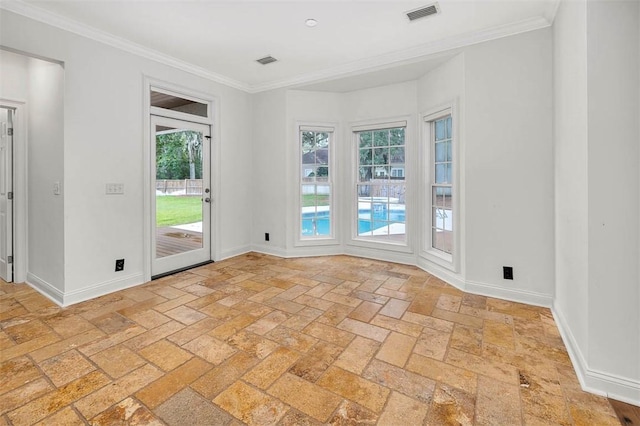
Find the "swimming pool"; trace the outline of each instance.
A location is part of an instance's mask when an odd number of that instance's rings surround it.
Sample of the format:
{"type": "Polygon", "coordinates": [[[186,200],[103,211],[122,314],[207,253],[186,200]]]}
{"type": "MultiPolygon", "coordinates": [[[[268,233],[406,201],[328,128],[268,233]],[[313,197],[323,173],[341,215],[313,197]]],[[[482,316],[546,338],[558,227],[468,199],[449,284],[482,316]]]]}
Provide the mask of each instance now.
{"type": "MultiPolygon", "coordinates": [[[[376,230],[381,230],[393,224],[405,225],[405,212],[404,205],[397,205],[397,208],[389,209],[386,204],[378,204],[374,203],[372,208],[359,208],[358,215],[358,235],[374,235],[376,230]]],[[[330,210],[314,212],[302,212],[302,236],[330,236],[330,210]]],[[[382,233],[387,235],[387,232],[382,233]]]]}

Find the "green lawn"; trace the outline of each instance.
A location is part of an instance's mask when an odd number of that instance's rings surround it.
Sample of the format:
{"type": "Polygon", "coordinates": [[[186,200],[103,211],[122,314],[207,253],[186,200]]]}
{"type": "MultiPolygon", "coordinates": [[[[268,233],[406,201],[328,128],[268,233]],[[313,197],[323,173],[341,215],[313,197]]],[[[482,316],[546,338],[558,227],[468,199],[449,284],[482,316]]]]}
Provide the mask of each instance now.
{"type": "Polygon", "coordinates": [[[317,198],[317,206],[324,206],[329,205],[329,195],[319,195],[310,194],[302,196],[302,207],[316,206],[316,196],[317,198]]]}
{"type": "Polygon", "coordinates": [[[157,226],[160,227],[191,223],[202,221],[202,205],[201,196],[156,196],[156,218],[157,226]]]}

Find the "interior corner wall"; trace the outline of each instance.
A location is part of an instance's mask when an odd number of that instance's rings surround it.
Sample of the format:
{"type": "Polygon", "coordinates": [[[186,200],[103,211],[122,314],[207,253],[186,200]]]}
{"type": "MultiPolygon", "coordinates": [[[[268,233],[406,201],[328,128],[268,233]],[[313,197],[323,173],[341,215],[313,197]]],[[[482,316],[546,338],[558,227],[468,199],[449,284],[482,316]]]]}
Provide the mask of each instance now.
{"type": "Polygon", "coordinates": [[[640,273],[638,267],[640,236],[638,220],[640,213],[639,139],[640,93],[639,47],[640,41],[640,13],[638,2],[610,1],[561,2],[554,24],[554,62],[556,193],[556,294],[554,313],[582,385],[587,390],[640,406],[640,316],[638,312],[640,273]],[[612,157],[614,162],[607,168],[607,158],[612,157]]]}
{"type": "MultiPolygon", "coordinates": [[[[640,115],[638,89],[640,82],[638,49],[639,37],[638,2],[614,1],[588,1],[587,6],[588,163],[588,236],[589,240],[588,285],[588,356],[589,370],[606,376],[620,387],[635,387],[636,404],[640,404],[640,322],[638,318],[638,301],[640,289],[640,279],[637,261],[639,255],[638,218],[640,214],[638,193],[640,136],[637,125],[640,115]],[[605,164],[612,155],[614,160],[609,168],[605,164]],[[620,184],[611,185],[612,179],[620,184]],[[621,344],[625,350],[618,350],[621,344]]],[[[620,390],[612,388],[606,392],[614,396],[620,390]]]]}
{"type": "Polygon", "coordinates": [[[288,228],[286,219],[288,215],[287,208],[289,195],[285,192],[287,174],[286,159],[288,155],[286,147],[287,134],[286,119],[286,89],[278,89],[270,91],[254,94],[252,101],[253,133],[252,144],[251,165],[253,184],[251,188],[251,208],[253,215],[253,222],[252,245],[255,250],[277,255],[286,255],[287,237],[288,228]],[[269,241],[265,241],[265,233],[269,233],[269,241]]]}
{"type": "MultiPolygon", "coordinates": [[[[214,132],[219,132],[220,153],[225,157],[217,159],[224,174],[220,182],[220,199],[214,201],[221,222],[220,253],[231,255],[250,249],[251,193],[244,189],[251,175],[252,146],[256,146],[251,139],[251,95],[241,91],[46,24],[3,10],[0,16],[0,38],[4,46],[36,56],[54,59],[65,63],[64,106],[64,146],[58,146],[52,154],[56,162],[63,155],[64,175],[57,169],[39,182],[46,200],[50,201],[54,181],[61,180],[64,200],[64,225],[54,229],[39,229],[33,238],[64,231],[63,243],[46,249],[47,258],[57,263],[51,269],[56,281],[63,276],[64,304],[74,303],[144,282],[143,217],[144,178],[143,147],[148,141],[144,140],[144,76],[170,83],[216,98],[220,121],[214,124],[214,132]],[[105,183],[124,183],[124,195],[105,195],[105,183]],[[114,272],[114,260],[125,258],[125,271],[114,272]]],[[[28,189],[36,194],[40,191],[30,180],[28,189]]]]}
{"type": "Polygon", "coordinates": [[[586,2],[561,2],[554,23],[554,116],[555,198],[555,222],[556,286],[554,308],[560,327],[566,331],[565,342],[570,350],[575,347],[574,364],[579,365],[586,363],[588,334],[587,325],[588,283],[588,238],[587,149],[587,73],[586,2]]]}
{"type": "Polygon", "coordinates": [[[554,292],[554,235],[553,134],[552,32],[550,27],[472,46],[464,50],[465,77],[464,181],[465,191],[464,207],[467,290],[545,306],[551,306],[554,292]],[[512,266],[514,271],[513,281],[503,279],[503,266],[512,266]]]}
{"type": "Polygon", "coordinates": [[[29,94],[27,103],[29,111],[27,150],[28,214],[28,249],[27,280],[33,281],[45,292],[56,299],[64,292],[64,132],[63,126],[64,114],[64,71],[61,65],[30,58],[28,62],[29,94]],[[54,183],[58,184],[60,189],[59,194],[54,194],[54,183]]]}

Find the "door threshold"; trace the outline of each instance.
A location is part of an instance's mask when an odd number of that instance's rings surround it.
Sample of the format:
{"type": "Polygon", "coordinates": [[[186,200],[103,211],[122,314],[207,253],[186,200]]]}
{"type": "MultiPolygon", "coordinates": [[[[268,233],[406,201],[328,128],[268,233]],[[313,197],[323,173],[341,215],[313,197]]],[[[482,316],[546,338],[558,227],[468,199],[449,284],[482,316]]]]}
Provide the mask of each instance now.
{"type": "Polygon", "coordinates": [[[150,280],[154,280],[162,278],[171,275],[199,267],[210,264],[215,262],[213,260],[210,260],[203,262],[185,267],[152,276],[150,280]]]}

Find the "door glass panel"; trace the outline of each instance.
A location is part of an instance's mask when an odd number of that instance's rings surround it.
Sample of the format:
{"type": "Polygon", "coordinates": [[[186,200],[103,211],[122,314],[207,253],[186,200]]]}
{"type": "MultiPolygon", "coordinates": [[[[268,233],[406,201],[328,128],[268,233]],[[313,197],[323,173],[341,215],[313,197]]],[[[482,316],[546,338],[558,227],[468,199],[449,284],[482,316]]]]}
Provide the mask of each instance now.
{"type": "MultiPolygon", "coordinates": [[[[198,131],[155,125],[156,153],[156,259],[203,248],[202,230],[203,226],[203,133],[198,131]]],[[[204,193],[205,198],[211,194],[204,193]]]]}
{"type": "Polygon", "coordinates": [[[151,106],[194,115],[202,117],[208,117],[208,105],[204,103],[199,102],[168,94],[151,90],[150,95],[150,102],[151,106]]]}

